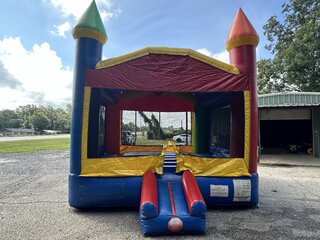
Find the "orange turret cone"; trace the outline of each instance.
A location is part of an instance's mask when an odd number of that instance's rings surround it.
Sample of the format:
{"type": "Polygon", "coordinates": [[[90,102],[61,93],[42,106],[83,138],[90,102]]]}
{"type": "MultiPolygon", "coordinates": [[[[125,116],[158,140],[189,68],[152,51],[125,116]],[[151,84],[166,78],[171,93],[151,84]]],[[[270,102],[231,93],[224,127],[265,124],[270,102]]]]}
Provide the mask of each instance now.
{"type": "Polygon", "coordinates": [[[252,25],[246,16],[241,8],[239,8],[228,35],[226,45],[226,49],[229,51],[235,47],[243,45],[250,45],[257,46],[259,41],[259,37],[257,33],[252,25]]]}
{"type": "MultiPolygon", "coordinates": [[[[241,8],[239,8],[228,35],[226,43],[226,49],[228,50],[230,59],[230,64],[238,68],[241,74],[246,75],[250,84],[250,88],[248,92],[250,93],[250,106],[251,110],[250,119],[251,125],[249,130],[250,134],[249,169],[250,173],[256,173],[257,169],[258,128],[258,118],[257,95],[256,64],[256,47],[259,41],[259,36],[241,8]]],[[[243,96],[235,94],[231,100],[232,116],[232,126],[231,157],[238,157],[243,156],[244,145],[238,143],[243,143],[244,126],[243,111],[239,104],[243,104],[243,96]]]]}

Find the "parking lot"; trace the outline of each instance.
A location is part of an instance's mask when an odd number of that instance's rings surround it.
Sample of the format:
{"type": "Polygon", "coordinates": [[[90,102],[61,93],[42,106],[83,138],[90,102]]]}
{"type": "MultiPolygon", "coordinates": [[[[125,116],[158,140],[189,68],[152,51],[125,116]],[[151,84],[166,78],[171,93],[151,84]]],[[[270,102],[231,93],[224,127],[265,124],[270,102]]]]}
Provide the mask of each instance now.
{"type": "MultiPolygon", "coordinates": [[[[1,239],[139,239],[143,238],[140,232],[136,208],[116,209],[92,209],[81,211],[70,208],[67,201],[67,183],[69,159],[69,151],[51,151],[28,154],[0,154],[0,225],[1,239]]],[[[260,183],[260,203],[259,208],[229,208],[207,209],[207,234],[203,236],[182,236],[178,238],[207,239],[320,239],[320,168],[313,166],[306,167],[296,166],[279,166],[271,165],[259,165],[260,183]]],[[[160,239],[168,239],[173,237],[160,237],[160,239]]]]}

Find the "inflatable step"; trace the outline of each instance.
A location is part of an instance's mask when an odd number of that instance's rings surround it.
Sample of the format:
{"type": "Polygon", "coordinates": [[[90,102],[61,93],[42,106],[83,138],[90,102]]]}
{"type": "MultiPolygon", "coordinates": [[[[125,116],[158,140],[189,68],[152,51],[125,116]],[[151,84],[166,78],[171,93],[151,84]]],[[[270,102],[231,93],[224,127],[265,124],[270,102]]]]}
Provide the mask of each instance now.
{"type": "Polygon", "coordinates": [[[163,166],[164,173],[167,174],[171,173],[174,174],[176,170],[176,154],[173,152],[166,152],[165,154],[163,166]]]}
{"type": "Polygon", "coordinates": [[[147,172],[143,177],[141,198],[139,218],[141,226],[141,230],[144,235],[159,235],[182,234],[205,234],[205,211],[206,207],[200,191],[192,173],[188,171],[185,171],[180,181],[163,181],[157,180],[155,175],[151,172],[147,172]]]}

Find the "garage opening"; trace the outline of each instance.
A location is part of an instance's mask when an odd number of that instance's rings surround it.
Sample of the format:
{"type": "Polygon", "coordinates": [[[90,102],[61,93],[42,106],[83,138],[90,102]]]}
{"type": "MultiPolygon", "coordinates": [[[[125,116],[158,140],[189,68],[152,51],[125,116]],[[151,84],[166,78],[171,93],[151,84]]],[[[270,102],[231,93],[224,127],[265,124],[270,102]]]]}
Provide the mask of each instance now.
{"type": "Polygon", "coordinates": [[[310,108],[304,108],[288,107],[286,108],[265,108],[259,110],[260,120],[260,144],[262,148],[262,153],[270,154],[287,153],[303,153],[307,154],[312,148],[312,124],[310,108]]]}
{"type": "Polygon", "coordinates": [[[307,153],[308,149],[312,147],[312,120],[260,120],[260,135],[261,145],[263,149],[263,153],[270,153],[268,154],[277,153],[287,152],[298,153],[307,153]]]}

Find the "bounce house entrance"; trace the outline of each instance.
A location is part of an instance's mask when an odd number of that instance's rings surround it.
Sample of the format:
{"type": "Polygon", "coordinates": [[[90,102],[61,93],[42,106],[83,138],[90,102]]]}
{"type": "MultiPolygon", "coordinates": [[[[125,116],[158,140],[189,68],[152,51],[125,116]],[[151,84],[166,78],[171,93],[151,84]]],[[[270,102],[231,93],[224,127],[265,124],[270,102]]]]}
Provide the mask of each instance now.
{"type": "Polygon", "coordinates": [[[179,153],[174,141],[170,140],[166,140],[163,146],[162,154],[164,155],[163,175],[157,175],[150,171],[146,172],[143,177],[142,184],[140,205],[139,218],[142,232],[146,235],[152,235],[176,233],[199,233],[201,234],[205,232],[205,217],[206,205],[194,176],[190,171],[186,171],[182,174],[175,174],[176,157],[179,153]]]}

